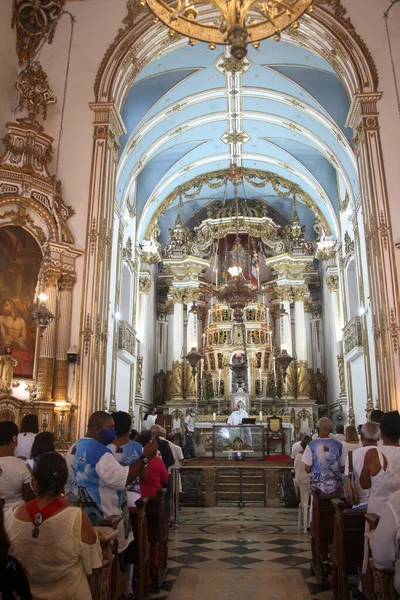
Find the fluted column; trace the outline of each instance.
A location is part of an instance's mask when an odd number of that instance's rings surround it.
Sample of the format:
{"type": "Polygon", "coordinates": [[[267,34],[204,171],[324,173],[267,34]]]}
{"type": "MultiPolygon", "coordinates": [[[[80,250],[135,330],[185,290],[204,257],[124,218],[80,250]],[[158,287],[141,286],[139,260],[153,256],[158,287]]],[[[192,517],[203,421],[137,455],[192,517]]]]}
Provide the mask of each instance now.
{"type": "Polygon", "coordinates": [[[168,329],[167,334],[167,371],[170,371],[172,369],[173,353],[174,328],[174,305],[171,300],[167,300],[166,304],[168,329]]]}
{"type": "Polygon", "coordinates": [[[325,276],[325,281],[329,290],[331,294],[331,298],[333,311],[335,328],[336,336],[336,343],[340,341],[342,337],[341,331],[342,327],[340,311],[339,298],[339,277],[337,273],[330,272],[325,276]]]}
{"type": "Polygon", "coordinates": [[[184,341],[184,308],[185,288],[172,288],[171,294],[174,305],[173,323],[174,323],[173,333],[172,356],[172,375],[170,393],[170,399],[173,401],[183,402],[183,370],[182,353],[184,341]]]}
{"type": "Polygon", "coordinates": [[[54,372],[54,401],[67,401],[68,397],[68,369],[67,352],[69,347],[70,341],[72,301],[72,291],[76,281],[75,274],[64,273],[61,278],[59,286],[59,315],[57,334],[56,357],[54,372]]]}
{"type": "Polygon", "coordinates": [[[284,308],[287,314],[280,318],[281,336],[281,348],[283,343],[284,344],[288,353],[292,356],[293,354],[292,332],[291,325],[291,307],[292,291],[290,285],[282,285],[277,287],[277,293],[280,298],[284,308]]]}
{"type": "MultiPolygon", "coordinates": [[[[57,321],[55,318],[43,333],[43,337],[39,341],[39,358],[38,369],[37,400],[51,400],[53,389],[53,372],[55,356],[55,340],[57,321]]],[[[45,271],[44,276],[44,292],[48,298],[46,302],[47,308],[57,317],[57,288],[60,275],[59,271],[51,268],[45,271]]]]}
{"type": "Polygon", "coordinates": [[[307,301],[304,303],[305,319],[306,342],[307,356],[308,368],[313,370],[313,345],[311,329],[311,302],[307,301]]]}
{"type": "Polygon", "coordinates": [[[188,353],[192,348],[198,349],[197,330],[197,315],[190,311],[193,306],[193,302],[195,298],[193,289],[187,287],[186,292],[186,297],[185,295],[187,310],[187,331],[186,348],[188,353]]]}
{"type": "Polygon", "coordinates": [[[307,361],[306,329],[306,325],[304,305],[304,297],[308,290],[306,285],[299,285],[292,288],[293,292],[295,313],[295,335],[296,357],[298,361],[307,361]]]}

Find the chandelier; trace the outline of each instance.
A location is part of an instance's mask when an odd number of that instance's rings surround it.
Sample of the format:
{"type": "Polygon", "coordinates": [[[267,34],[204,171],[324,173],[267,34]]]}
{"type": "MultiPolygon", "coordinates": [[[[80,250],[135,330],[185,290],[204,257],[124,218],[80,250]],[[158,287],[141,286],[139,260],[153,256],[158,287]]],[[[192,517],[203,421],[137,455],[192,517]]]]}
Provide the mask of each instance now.
{"type": "Polygon", "coordinates": [[[217,45],[230,45],[231,54],[236,60],[241,60],[247,55],[247,44],[251,43],[257,49],[261,40],[271,37],[278,41],[282,31],[291,26],[297,28],[298,20],[307,10],[311,12],[313,0],[183,0],[174,0],[170,2],[163,0],[138,0],[142,6],[147,5],[156,17],[168,27],[170,36],[174,37],[176,33],[188,37],[190,45],[194,45],[196,40],[209,43],[210,49],[215,49],[217,45]],[[210,10],[219,11],[217,17],[214,21],[198,20],[203,15],[196,9],[201,6],[204,14],[210,10]]]}

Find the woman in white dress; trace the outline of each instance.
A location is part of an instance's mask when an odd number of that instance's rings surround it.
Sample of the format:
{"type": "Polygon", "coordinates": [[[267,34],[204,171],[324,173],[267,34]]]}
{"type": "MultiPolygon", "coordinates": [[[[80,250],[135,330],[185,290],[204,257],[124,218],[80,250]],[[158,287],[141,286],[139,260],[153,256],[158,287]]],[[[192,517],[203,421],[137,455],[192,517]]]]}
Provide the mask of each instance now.
{"type": "Polygon", "coordinates": [[[97,536],[87,516],[79,508],[69,507],[62,493],[68,476],[67,466],[64,458],[56,452],[48,452],[39,456],[34,465],[32,484],[37,496],[35,500],[9,510],[5,516],[5,528],[11,544],[10,552],[24,565],[29,574],[29,580],[33,600],[87,600],[92,598],[87,578],[94,568],[100,568],[102,564],[102,553],[97,536]]]}
{"type": "Polygon", "coordinates": [[[342,452],[341,465],[345,465],[346,461],[349,451],[353,451],[362,446],[361,442],[358,435],[357,429],[352,425],[346,427],[345,434],[345,438],[342,442],[342,452]]]}

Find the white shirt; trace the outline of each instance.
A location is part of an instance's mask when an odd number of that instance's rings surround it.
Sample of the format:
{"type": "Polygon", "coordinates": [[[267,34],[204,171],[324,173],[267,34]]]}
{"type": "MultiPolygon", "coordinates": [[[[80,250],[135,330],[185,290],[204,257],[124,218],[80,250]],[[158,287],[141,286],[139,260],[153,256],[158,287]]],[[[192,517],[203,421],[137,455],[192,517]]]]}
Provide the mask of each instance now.
{"type": "Polygon", "coordinates": [[[370,544],[375,564],[378,569],[385,568],[395,567],[395,588],[400,593],[400,496],[400,491],[396,491],[390,498],[383,512],[376,530],[371,535],[370,544]]]}
{"type": "Polygon", "coordinates": [[[29,483],[31,479],[31,475],[24,460],[11,456],[6,457],[0,457],[0,497],[6,502],[3,509],[4,513],[10,508],[23,503],[22,490],[23,485],[29,483]]]}
{"type": "Polygon", "coordinates": [[[248,414],[245,410],[241,409],[235,411],[233,411],[230,416],[228,420],[228,425],[237,426],[241,424],[242,423],[242,419],[247,418],[248,418],[248,414]]]}
{"type": "Polygon", "coordinates": [[[345,435],[343,434],[335,434],[334,433],[333,438],[340,442],[343,442],[345,439],[345,435]]]}
{"type": "Polygon", "coordinates": [[[362,448],[362,442],[354,443],[349,443],[344,441],[343,443],[342,441],[342,463],[340,464],[344,465],[346,461],[348,454],[349,451],[354,451],[362,448]]]}
{"type": "Polygon", "coordinates": [[[305,464],[302,460],[302,454],[297,453],[294,464],[295,472],[295,483],[299,488],[301,484],[305,484],[310,483],[310,474],[305,471],[305,464]]]}
{"type": "Polygon", "coordinates": [[[302,449],[301,442],[302,441],[297,441],[299,442],[295,442],[292,447],[291,457],[294,461],[296,458],[296,457],[301,450],[302,449]]]}
{"type": "Polygon", "coordinates": [[[14,451],[14,456],[19,457],[21,456],[26,458],[26,459],[30,458],[31,454],[31,450],[36,434],[31,432],[27,432],[18,434],[17,439],[17,445],[14,451]]]}
{"type": "Polygon", "coordinates": [[[180,462],[184,460],[184,457],[183,452],[181,447],[166,439],[162,437],[159,438],[159,439],[167,441],[170,447],[175,463],[168,468],[168,472],[171,473],[172,468],[179,468],[180,466],[180,462]]]}
{"type": "MultiPolygon", "coordinates": [[[[353,466],[353,471],[355,476],[355,480],[359,494],[359,503],[352,508],[358,508],[358,507],[367,505],[370,493],[370,489],[364,489],[360,486],[359,482],[359,478],[363,468],[366,452],[375,446],[367,446],[363,447],[354,449],[352,454],[353,466]]],[[[349,465],[348,452],[346,458],[345,471],[345,475],[348,476],[349,472],[349,465]]]]}
{"type": "Polygon", "coordinates": [[[144,429],[150,430],[152,426],[156,424],[157,417],[157,413],[156,415],[153,415],[149,414],[143,424],[144,425],[144,429]]]}
{"type": "Polygon", "coordinates": [[[189,432],[193,433],[195,429],[195,422],[194,418],[190,415],[189,415],[185,418],[185,422],[188,426],[188,428],[189,432]]]}
{"type": "MultiPolygon", "coordinates": [[[[318,433],[315,433],[314,435],[313,433],[312,440],[318,439],[319,438],[319,434],[318,433]]],[[[329,438],[335,438],[335,435],[331,433],[329,434],[329,438]]]]}

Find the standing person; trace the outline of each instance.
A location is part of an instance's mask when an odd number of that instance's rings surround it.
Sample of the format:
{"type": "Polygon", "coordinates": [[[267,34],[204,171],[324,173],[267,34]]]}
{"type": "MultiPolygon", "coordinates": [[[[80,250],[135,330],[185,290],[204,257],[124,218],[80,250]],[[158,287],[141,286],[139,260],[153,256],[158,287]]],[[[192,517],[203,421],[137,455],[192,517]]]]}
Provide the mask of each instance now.
{"type": "Polygon", "coordinates": [[[246,410],[243,409],[243,406],[241,402],[237,402],[239,403],[235,404],[233,412],[231,414],[228,419],[227,424],[232,426],[236,426],[241,425],[243,419],[248,417],[249,416],[246,410]]]}
{"type": "Polygon", "coordinates": [[[342,465],[345,465],[346,459],[349,451],[354,451],[358,448],[362,447],[356,428],[352,425],[346,427],[345,434],[345,439],[342,443],[342,465]]]}
{"type": "Polygon", "coordinates": [[[117,515],[121,515],[122,519],[118,525],[118,554],[122,553],[133,539],[127,504],[126,486],[130,484],[138,477],[143,466],[157,451],[157,445],[152,442],[146,445],[139,460],[129,466],[122,466],[115,459],[112,452],[107,446],[115,440],[116,434],[114,427],[114,422],[111,415],[103,411],[97,411],[90,416],[86,436],[76,441],[69,449],[66,458],[69,469],[69,476],[66,488],[66,494],[71,504],[78,504],[88,516],[93,524],[97,525],[104,519],[117,515]]]}
{"type": "Polygon", "coordinates": [[[305,468],[305,464],[302,460],[303,455],[306,448],[311,441],[311,437],[306,435],[305,435],[300,443],[301,444],[300,449],[295,459],[294,465],[295,471],[295,487],[299,489],[300,501],[303,505],[307,507],[309,502],[310,490],[310,475],[305,468]]]}
{"type": "Polygon", "coordinates": [[[35,459],[42,454],[46,452],[55,452],[55,441],[53,433],[49,432],[40,432],[36,437],[32,446],[30,458],[26,462],[32,473],[34,464],[35,459]]]}
{"type": "Polygon", "coordinates": [[[157,423],[157,411],[156,407],[153,406],[149,412],[145,417],[143,425],[143,429],[146,430],[151,430],[151,427],[157,423]]]}
{"type": "Polygon", "coordinates": [[[5,527],[11,543],[12,552],[27,567],[32,594],[35,600],[86,600],[92,598],[86,575],[91,573],[93,568],[100,568],[102,564],[102,551],[96,534],[87,516],[79,508],[69,507],[63,495],[64,488],[68,475],[66,460],[57,452],[48,452],[40,455],[35,463],[32,482],[36,495],[36,499],[10,510],[5,516],[5,527]]]}
{"type": "Polygon", "coordinates": [[[195,429],[195,419],[196,413],[192,410],[190,414],[185,418],[185,425],[184,423],[185,431],[185,442],[184,455],[186,459],[192,458],[196,458],[195,451],[194,435],[195,429]]]}
{"type": "Polygon", "coordinates": [[[345,439],[344,429],[344,425],[340,423],[336,427],[336,433],[332,436],[338,441],[343,442],[345,439]]]}
{"type": "MultiPolygon", "coordinates": [[[[366,453],[372,448],[376,448],[380,435],[380,430],[379,426],[369,421],[362,426],[360,435],[362,444],[362,448],[357,448],[349,451],[352,452],[353,472],[355,477],[355,481],[359,495],[359,502],[352,508],[363,508],[367,507],[370,491],[369,489],[365,490],[360,486],[360,476],[363,466],[366,453]]],[[[349,452],[347,455],[345,469],[345,475],[348,476],[349,472],[349,452]]]]}
{"type": "Polygon", "coordinates": [[[24,458],[26,460],[30,458],[31,454],[31,449],[36,436],[39,431],[39,426],[38,419],[37,415],[33,414],[28,414],[23,417],[21,424],[20,432],[17,439],[18,444],[17,445],[13,456],[24,458]]]}
{"type": "Polygon", "coordinates": [[[325,417],[319,420],[318,425],[319,437],[309,443],[304,451],[302,460],[305,464],[305,471],[311,474],[311,489],[319,489],[322,494],[333,494],[341,491],[342,487],[340,472],[342,451],[342,444],[336,440],[330,437],[332,426],[332,421],[325,417]]]}
{"type": "Polygon", "coordinates": [[[18,598],[20,600],[31,600],[32,598],[28,581],[24,568],[17,559],[9,554],[10,543],[4,527],[4,522],[3,507],[4,501],[0,499],[0,597],[3,600],[14,600],[18,598]]]}
{"type": "MultiPolygon", "coordinates": [[[[128,413],[121,411],[112,414],[116,433],[116,438],[108,447],[111,451],[118,462],[124,466],[129,466],[137,461],[142,456],[143,448],[141,444],[135,441],[130,441],[130,434],[132,422],[131,416],[128,413]]],[[[127,491],[128,507],[135,507],[137,500],[141,497],[140,488],[140,479],[147,479],[147,466],[141,460],[141,468],[138,476],[134,481],[127,485],[127,491]]]]}
{"type": "Polygon", "coordinates": [[[17,446],[18,428],[16,424],[10,421],[4,421],[0,423],[0,498],[4,500],[4,512],[14,506],[30,500],[34,497],[33,493],[30,487],[31,475],[24,460],[14,457],[14,452],[17,446]]]}
{"type": "Polygon", "coordinates": [[[297,455],[302,451],[302,448],[301,443],[304,437],[304,433],[298,433],[296,437],[296,443],[295,441],[292,447],[291,456],[291,457],[294,461],[295,460],[297,455]]]}
{"type": "Polygon", "coordinates": [[[381,424],[381,437],[383,445],[369,451],[365,456],[364,463],[360,477],[360,484],[363,489],[370,490],[367,512],[374,513],[380,516],[383,512],[390,497],[393,493],[400,489],[400,446],[399,442],[400,434],[400,415],[397,410],[385,414],[382,419],[381,424]]]}
{"type": "Polygon", "coordinates": [[[383,512],[377,527],[375,531],[371,534],[370,545],[376,568],[380,569],[387,568],[395,568],[395,576],[394,585],[397,592],[400,593],[400,490],[397,490],[390,498],[383,512]]]}

